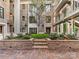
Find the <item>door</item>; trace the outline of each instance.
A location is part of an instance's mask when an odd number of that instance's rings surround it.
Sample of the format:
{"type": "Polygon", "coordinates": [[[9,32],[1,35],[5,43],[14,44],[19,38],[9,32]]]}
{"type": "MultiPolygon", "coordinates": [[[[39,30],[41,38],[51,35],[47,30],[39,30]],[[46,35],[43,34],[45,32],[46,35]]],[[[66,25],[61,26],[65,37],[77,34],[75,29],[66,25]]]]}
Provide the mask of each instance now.
{"type": "Polygon", "coordinates": [[[48,33],[48,35],[51,31],[51,27],[46,27],[46,33],[48,33]]]}

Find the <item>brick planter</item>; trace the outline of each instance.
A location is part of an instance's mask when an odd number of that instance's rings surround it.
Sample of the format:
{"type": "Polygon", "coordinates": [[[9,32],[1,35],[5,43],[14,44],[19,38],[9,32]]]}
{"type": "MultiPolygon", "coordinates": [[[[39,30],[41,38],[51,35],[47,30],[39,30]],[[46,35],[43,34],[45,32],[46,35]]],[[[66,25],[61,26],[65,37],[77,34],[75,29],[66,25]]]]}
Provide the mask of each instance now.
{"type": "Polygon", "coordinates": [[[17,40],[3,40],[5,41],[0,41],[0,49],[17,49],[15,50],[20,49],[32,49],[32,41],[28,40],[19,40],[21,41],[17,40]]]}
{"type": "Polygon", "coordinates": [[[70,41],[64,40],[56,40],[58,41],[54,40],[47,40],[45,44],[45,41],[39,41],[35,40],[37,41],[27,40],[23,40],[19,41],[17,40],[13,41],[7,40],[8,41],[4,40],[6,41],[0,41],[0,59],[38,59],[36,58],[41,59],[78,59],[79,57],[79,41],[77,40],[78,41],[72,40],[74,41],[68,40],[70,41]],[[43,44],[44,45],[44,48],[40,48],[42,47],[43,47],[43,46],[38,47],[38,45],[42,45],[43,44]],[[35,48],[32,46],[36,45],[36,47],[35,48]]]}
{"type": "Polygon", "coordinates": [[[48,43],[48,48],[54,50],[68,50],[66,51],[71,50],[78,50],[79,48],[79,40],[49,40],[48,43]]]}
{"type": "Polygon", "coordinates": [[[46,46],[48,46],[48,49],[56,50],[57,49],[61,49],[59,50],[64,49],[66,50],[71,49],[79,49],[79,40],[44,40],[46,39],[42,40],[36,39],[38,40],[6,40],[0,41],[0,49],[32,49],[35,42],[37,45],[42,45],[40,46],[44,45],[45,42],[46,46]]]}

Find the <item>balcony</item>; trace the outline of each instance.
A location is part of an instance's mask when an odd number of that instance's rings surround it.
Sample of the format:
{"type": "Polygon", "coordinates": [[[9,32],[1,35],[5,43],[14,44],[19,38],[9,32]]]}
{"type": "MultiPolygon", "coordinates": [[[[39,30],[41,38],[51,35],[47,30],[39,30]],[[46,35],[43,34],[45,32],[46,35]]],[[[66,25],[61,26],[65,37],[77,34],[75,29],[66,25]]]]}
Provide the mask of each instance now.
{"type": "Polygon", "coordinates": [[[79,9],[75,11],[70,14],[66,17],[65,16],[64,20],[68,20],[72,18],[74,18],[78,16],[79,16],[79,9]]]}
{"type": "Polygon", "coordinates": [[[57,13],[67,2],[69,5],[70,1],[68,0],[60,0],[60,1],[56,7],[55,10],[57,13]]]}
{"type": "MultiPolygon", "coordinates": [[[[79,16],[79,9],[77,9],[77,10],[71,13],[67,16],[64,18],[65,19],[55,23],[54,26],[55,26],[62,23],[72,19],[78,16],[79,16]]],[[[76,22],[78,25],[79,23],[78,21],[78,23],[76,22]]]]}
{"type": "Polygon", "coordinates": [[[52,26],[55,26],[59,24],[63,23],[67,20],[61,20],[57,22],[52,26]]]}

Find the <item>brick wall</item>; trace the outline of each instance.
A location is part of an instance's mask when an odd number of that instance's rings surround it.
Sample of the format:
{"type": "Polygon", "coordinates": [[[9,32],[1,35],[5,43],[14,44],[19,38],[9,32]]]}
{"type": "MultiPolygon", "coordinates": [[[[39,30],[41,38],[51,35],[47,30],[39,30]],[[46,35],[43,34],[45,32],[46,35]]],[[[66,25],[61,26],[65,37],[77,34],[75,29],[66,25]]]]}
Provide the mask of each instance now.
{"type": "Polygon", "coordinates": [[[22,50],[27,49],[32,49],[32,41],[13,41],[7,40],[9,41],[0,41],[0,49],[24,49],[22,50]]]}
{"type": "MultiPolygon", "coordinates": [[[[33,45],[33,41],[28,40],[24,41],[25,40],[20,41],[16,40],[15,41],[7,40],[3,40],[5,41],[0,41],[0,49],[24,49],[22,50],[28,49],[32,49],[33,45]]],[[[57,50],[73,50],[71,49],[76,50],[77,49],[78,51],[79,47],[79,41],[78,40],[76,41],[71,41],[73,40],[67,41],[63,41],[65,40],[59,41],[54,41],[56,40],[52,41],[47,41],[48,45],[48,49],[57,50]]]]}
{"type": "Polygon", "coordinates": [[[68,51],[73,50],[78,50],[79,48],[79,40],[75,41],[76,40],[72,40],[66,41],[63,40],[59,41],[48,41],[48,48],[54,50],[63,50],[64,52],[64,50],[68,51]]]}

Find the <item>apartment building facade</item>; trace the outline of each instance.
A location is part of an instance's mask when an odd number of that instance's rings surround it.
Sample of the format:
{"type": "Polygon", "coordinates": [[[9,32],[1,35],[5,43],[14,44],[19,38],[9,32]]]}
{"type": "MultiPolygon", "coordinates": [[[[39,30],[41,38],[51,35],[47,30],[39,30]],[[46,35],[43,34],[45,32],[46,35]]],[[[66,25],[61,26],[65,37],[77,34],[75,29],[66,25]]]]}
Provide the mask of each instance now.
{"type": "MultiPolygon", "coordinates": [[[[37,8],[33,6],[33,3],[29,0],[18,0],[16,1],[14,0],[13,4],[14,6],[14,17],[13,15],[14,19],[14,27],[13,25],[14,29],[14,33],[18,34],[21,33],[30,33],[28,34],[37,33],[51,33],[52,31],[52,29],[51,26],[52,28],[51,15],[46,14],[41,17],[41,20],[38,20],[38,16],[36,12],[37,12],[37,8]],[[40,27],[40,28],[39,29],[39,27],[40,27]]],[[[52,7],[51,1],[47,1],[45,6],[45,10],[44,13],[46,13],[50,11],[51,9],[51,5],[52,7]],[[48,2],[49,2],[49,3],[48,4],[48,2]]],[[[13,9],[13,8],[12,7],[12,9],[13,9]]],[[[11,12],[11,14],[12,14],[12,13],[11,12]]]]}
{"type": "Polygon", "coordinates": [[[8,32],[7,28],[7,24],[9,19],[9,0],[0,0],[0,39],[1,39],[5,38],[8,33],[6,32],[8,32]]]}
{"type": "Polygon", "coordinates": [[[79,20],[78,22],[79,16],[79,1],[77,0],[58,0],[60,1],[56,0],[55,1],[55,3],[54,8],[55,6],[54,11],[54,26],[53,24],[54,28],[54,31],[58,33],[71,34],[79,33],[78,30],[79,30],[78,25],[79,27],[79,20]]]}
{"type": "Polygon", "coordinates": [[[37,12],[37,8],[33,6],[33,3],[29,0],[0,0],[0,39],[2,39],[6,38],[6,36],[19,34],[26,33],[32,34],[33,33],[51,33],[52,31],[52,19],[50,14],[48,14],[51,10],[52,3],[51,2],[51,1],[46,0],[45,5],[45,9],[41,15],[42,15],[41,19],[39,21],[38,19],[38,15],[34,12],[37,12]]]}

